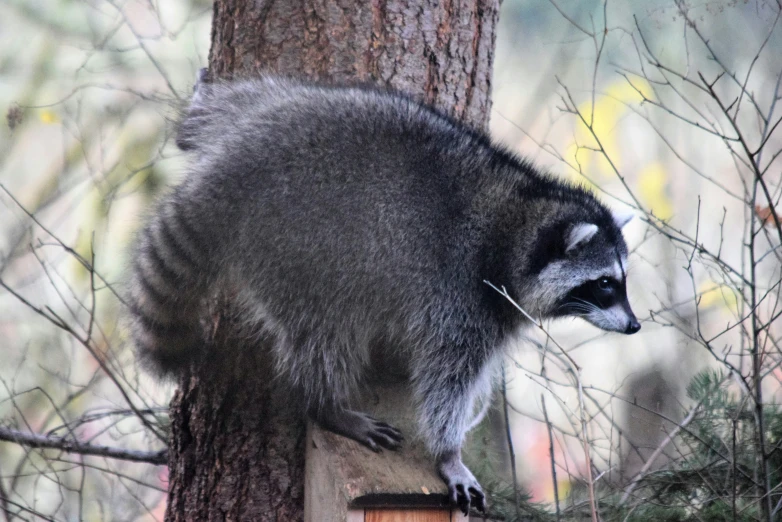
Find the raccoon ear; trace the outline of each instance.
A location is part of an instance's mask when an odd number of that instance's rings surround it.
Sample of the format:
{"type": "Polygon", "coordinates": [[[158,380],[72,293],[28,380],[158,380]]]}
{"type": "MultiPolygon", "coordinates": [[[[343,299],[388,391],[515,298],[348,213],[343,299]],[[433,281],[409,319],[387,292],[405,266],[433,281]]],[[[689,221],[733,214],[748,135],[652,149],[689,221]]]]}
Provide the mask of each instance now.
{"type": "Polygon", "coordinates": [[[597,233],[598,229],[597,225],[589,223],[578,223],[572,227],[566,236],[566,246],[565,251],[568,253],[587,242],[597,233]]]}
{"type": "Polygon", "coordinates": [[[619,212],[613,211],[613,218],[614,222],[619,229],[621,229],[634,218],[634,214],[631,212],[619,212]]]}

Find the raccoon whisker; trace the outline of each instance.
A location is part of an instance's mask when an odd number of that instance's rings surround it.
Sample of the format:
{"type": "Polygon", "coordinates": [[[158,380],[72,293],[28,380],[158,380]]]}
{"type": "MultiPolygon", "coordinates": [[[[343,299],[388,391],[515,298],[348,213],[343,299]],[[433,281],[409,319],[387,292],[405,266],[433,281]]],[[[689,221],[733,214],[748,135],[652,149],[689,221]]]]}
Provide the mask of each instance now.
{"type": "Polygon", "coordinates": [[[587,315],[593,310],[580,303],[566,303],[559,306],[557,310],[565,309],[569,311],[571,315],[576,315],[580,316],[587,315]]]}
{"type": "Polygon", "coordinates": [[[567,308],[572,307],[582,308],[586,308],[587,307],[583,304],[585,303],[577,302],[566,302],[559,305],[558,308],[559,309],[567,308]]]}
{"type": "Polygon", "coordinates": [[[574,297],[575,300],[581,302],[577,305],[583,307],[591,312],[592,311],[598,311],[601,309],[593,303],[590,302],[580,298],[574,297]]]}

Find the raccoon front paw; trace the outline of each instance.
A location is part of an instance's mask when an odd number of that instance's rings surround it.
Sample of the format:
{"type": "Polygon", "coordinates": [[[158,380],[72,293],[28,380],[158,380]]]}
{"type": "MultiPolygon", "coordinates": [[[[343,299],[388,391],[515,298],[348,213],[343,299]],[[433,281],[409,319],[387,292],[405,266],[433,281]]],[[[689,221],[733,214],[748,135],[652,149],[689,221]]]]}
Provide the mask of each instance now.
{"type": "Polygon", "coordinates": [[[341,410],[321,417],[318,421],[323,428],[352,439],[366,446],[376,452],[380,452],[382,448],[393,450],[399,449],[404,438],[401,432],[396,428],[384,422],[379,421],[366,414],[347,410],[341,410]]]}
{"type": "Polygon", "coordinates": [[[441,459],[438,469],[440,475],[448,486],[450,504],[457,506],[467,517],[471,504],[480,511],[485,512],[486,506],[485,495],[480,485],[467,467],[463,464],[458,456],[454,456],[441,459]]]}
{"type": "Polygon", "coordinates": [[[381,452],[381,447],[391,450],[396,450],[400,448],[404,438],[398,429],[384,422],[379,421],[367,415],[361,414],[365,417],[367,424],[363,429],[363,440],[355,439],[364,444],[376,452],[381,452]]]}

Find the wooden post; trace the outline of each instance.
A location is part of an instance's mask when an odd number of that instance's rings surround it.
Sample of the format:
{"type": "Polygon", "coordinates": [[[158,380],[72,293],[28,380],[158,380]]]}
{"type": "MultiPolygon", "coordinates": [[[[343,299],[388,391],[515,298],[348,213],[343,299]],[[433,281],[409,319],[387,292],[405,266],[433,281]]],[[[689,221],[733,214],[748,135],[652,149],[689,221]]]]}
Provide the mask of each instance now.
{"type": "Polygon", "coordinates": [[[366,396],[359,409],[402,430],[405,436],[403,447],[398,451],[384,450],[380,453],[376,453],[354,441],[326,431],[311,423],[308,427],[306,439],[305,476],[305,522],[452,522],[469,520],[459,510],[451,509],[448,503],[446,486],[437,474],[434,461],[415,435],[415,417],[408,385],[383,384],[374,387],[366,396]]]}

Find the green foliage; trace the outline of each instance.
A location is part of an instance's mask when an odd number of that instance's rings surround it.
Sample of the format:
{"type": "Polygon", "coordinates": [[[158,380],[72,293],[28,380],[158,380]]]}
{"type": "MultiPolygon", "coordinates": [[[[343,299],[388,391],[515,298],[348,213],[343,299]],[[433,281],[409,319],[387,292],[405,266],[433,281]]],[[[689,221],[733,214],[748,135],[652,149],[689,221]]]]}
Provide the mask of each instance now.
{"type": "MultiPolygon", "coordinates": [[[[670,448],[674,458],[665,468],[649,474],[642,479],[627,504],[636,507],[634,511],[616,510],[617,515],[624,511],[623,516],[606,517],[611,520],[734,521],[758,520],[760,513],[757,497],[758,489],[756,483],[761,456],[758,451],[756,418],[753,401],[737,390],[732,379],[718,371],[708,370],[695,375],[687,389],[688,397],[699,407],[696,415],[686,428],[682,429],[670,448]]],[[[768,452],[766,457],[772,487],[782,481],[782,455],[773,449],[782,436],[782,412],[777,404],[767,404],[763,411],[768,452]]],[[[772,492],[771,505],[775,506],[782,497],[782,492],[772,492]]]]}
{"type": "MultiPolygon", "coordinates": [[[[697,413],[669,446],[666,453],[673,458],[661,469],[649,473],[640,480],[628,499],[622,504],[621,499],[627,484],[610,484],[610,480],[602,480],[595,491],[601,520],[637,522],[754,521],[762,518],[757,499],[756,479],[759,460],[754,402],[736,388],[735,381],[719,371],[708,370],[695,375],[687,389],[688,396],[698,408],[697,413]]],[[[493,458],[486,444],[480,445],[480,428],[472,444],[475,470],[491,499],[491,513],[507,521],[527,520],[556,521],[551,506],[530,502],[530,495],[518,490],[519,507],[514,505],[514,491],[507,483],[496,478],[497,458],[493,458]]],[[[763,410],[767,451],[767,465],[770,472],[773,507],[782,501],[782,490],[773,488],[782,482],[782,452],[776,449],[782,439],[782,411],[777,404],[767,404],[763,410]]],[[[588,494],[585,484],[576,481],[571,485],[569,498],[560,499],[562,510],[560,521],[590,520],[588,494]]]]}
{"type": "Polygon", "coordinates": [[[482,484],[489,495],[491,502],[489,509],[490,515],[504,522],[552,521],[556,519],[545,504],[530,502],[530,495],[525,491],[518,488],[516,493],[519,501],[517,509],[513,487],[509,483],[493,478],[487,477],[482,484]]]}
{"type": "Polygon", "coordinates": [[[631,520],[637,522],[645,521],[672,522],[683,522],[689,520],[687,514],[687,510],[683,508],[674,506],[661,506],[649,503],[640,505],[634,510],[624,510],[625,512],[617,512],[616,514],[621,516],[612,517],[611,520],[631,520]]]}

